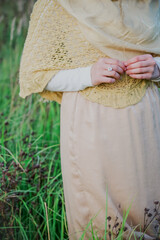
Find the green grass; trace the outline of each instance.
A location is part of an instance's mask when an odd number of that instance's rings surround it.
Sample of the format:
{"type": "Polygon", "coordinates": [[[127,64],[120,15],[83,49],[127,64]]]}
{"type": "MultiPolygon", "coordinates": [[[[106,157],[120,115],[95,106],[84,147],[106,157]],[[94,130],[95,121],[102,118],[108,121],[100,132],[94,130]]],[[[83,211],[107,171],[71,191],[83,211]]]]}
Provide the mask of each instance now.
{"type": "Polygon", "coordinates": [[[18,84],[19,65],[25,38],[27,31],[27,27],[22,27],[20,36],[16,30],[19,23],[19,19],[14,20],[9,14],[6,22],[1,22],[0,33],[2,37],[0,47],[0,86],[1,90],[0,99],[0,175],[1,182],[0,201],[0,239],[14,239],[19,240],[26,239],[68,239],[64,200],[62,179],[60,159],[60,107],[58,103],[52,102],[44,103],[40,101],[40,96],[36,95],[29,97],[25,100],[19,97],[19,82],[18,84]],[[4,24],[6,27],[4,36],[4,24]]]}
{"type": "MultiPolygon", "coordinates": [[[[60,107],[58,103],[54,102],[45,102],[40,101],[40,96],[36,95],[27,97],[25,100],[19,97],[19,85],[18,81],[19,65],[25,38],[27,31],[27,25],[22,26],[19,34],[16,30],[21,18],[14,19],[13,13],[8,6],[8,12],[5,6],[5,11],[8,16],[0,25],[0,87],[1,91],[0,98],[0,188],[0,239],[31,240],[63,240],[68,239],[68,231],[65,210],[63,187],[62,178],[60,156],[60,107]]],[[[84,239],[86,231],[91,226],[92,239],[98,239],[97,234],[92,227],[92,218],[82,235],[81,239],[84,239]]],[[[109,233],[107,215],[107,190],[106,195],[106,213],[105,232],[104,239],[107,239],[109,233]]],[[[122,229],[119,233],[116,239],[122,239],[122,235],[124,231],[124,225],[130,209],[124,214],[124,220],[122,224],[122,229]]]]}

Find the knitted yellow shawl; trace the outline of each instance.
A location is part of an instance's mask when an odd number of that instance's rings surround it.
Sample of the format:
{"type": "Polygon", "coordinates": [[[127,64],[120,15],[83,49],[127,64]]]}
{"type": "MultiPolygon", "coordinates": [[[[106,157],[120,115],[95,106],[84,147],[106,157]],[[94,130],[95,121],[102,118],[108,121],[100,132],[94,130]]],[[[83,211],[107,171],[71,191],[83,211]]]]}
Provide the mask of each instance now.
{"type": "MultiPolygon", "coordinates": [[[[156,17],[148,16],[157,23],[145,33],[142,38],[142,34],[136,39],[135,30],[140,31],[137,25],[133,24],[134,28],[134,32],[129,25],[124,27],[125,22],[120,21],[119,10],[116,1],[104,0],[99,1],[95,0],[83,0],[79,1],[71,0],[38,0],[35,5],[31,16],[28,33],[25,43],[21,60],[20,67],[19,81],[20,85],[20,96],[23,98],[33,93],[39,93],[43,98],[61,103],[63,92],[51,92],[43,89],[54,75],[61,70],[88,66],[94,63],[101,57],[115,57],[121,60],[125,60],[136,55],[150,53],[155,56],[160,56],[160,41],[159,32],[157,32],[157,28],[160,21],[157,21],[157,16],[153,10],[156,17]],[[88,11],[86,4],[90,7],[88,11]],[[112,15],[109,10],[113,10],[112,15]]],[[[97,86],[89,87],[79,92],[86,98],[91,101],[116,108],[123,108],[130,105],[135,104],[141,100],[144,95],[147,88],[152,82],[148,80],[144,80],[134,79],[124,74],[121,78],[114,83],[103,83],[97,86]]],[[[155,7],[157,7],[158,0],[154,0],[155,7]]],[[[141,32],[145,30],[141,23],[141,32]]],[[[152,12],[146,10],[145,14],[152,12]]]]}

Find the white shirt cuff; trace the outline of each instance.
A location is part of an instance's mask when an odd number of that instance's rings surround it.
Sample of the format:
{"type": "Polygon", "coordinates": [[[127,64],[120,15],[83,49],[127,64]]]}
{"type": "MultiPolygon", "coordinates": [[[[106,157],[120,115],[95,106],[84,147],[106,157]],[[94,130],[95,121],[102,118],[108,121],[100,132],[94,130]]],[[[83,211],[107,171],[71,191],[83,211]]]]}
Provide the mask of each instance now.
{"type": "MultiPolygon", "coordinates": [[[[158,65],[159,71],[160,73],[160,57],[154,57],[155,60],[157,65],[158,65]]],[[[154,82],[159,82],[160,80],[160,76],[154,79],[150,79],[154,82]]]]}

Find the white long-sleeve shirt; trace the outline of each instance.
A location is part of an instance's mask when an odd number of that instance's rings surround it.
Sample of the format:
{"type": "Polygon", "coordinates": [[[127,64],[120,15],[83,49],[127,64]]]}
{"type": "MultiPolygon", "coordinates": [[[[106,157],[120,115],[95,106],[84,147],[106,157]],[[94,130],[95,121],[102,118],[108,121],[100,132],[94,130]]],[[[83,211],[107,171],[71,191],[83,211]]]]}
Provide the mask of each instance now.
{"type": "MultiPolygon", "coordinates": [[[[65,70],[61,70],[55,75],[52,78],[46,86],[45,89],[49,91],[57,91],[61,92],[68,91],[77,91],[85,89],[85,88],[90,86],[94,86],[91,81],[91,66],[78,68],[65,70]]],[[[160,70],[160,57],[156,57],[154,58],[160,70]]],[[[155,79],[150,79],[155,82],[156,82],[160,81],[160,75],[159,77],[155,79]]]]}
{"type": "Polygon", "coordinates": [[[51,91],[77,91],[82,90],[87,87],[89,86],[93,86],[92,82],[91,81],[91,76],[90,74],[91,66],[87,66],[89,67],[75,68],[76,69],[61,70],[55,75],[52,78],[47,85],[45,89],[51,91]]]}

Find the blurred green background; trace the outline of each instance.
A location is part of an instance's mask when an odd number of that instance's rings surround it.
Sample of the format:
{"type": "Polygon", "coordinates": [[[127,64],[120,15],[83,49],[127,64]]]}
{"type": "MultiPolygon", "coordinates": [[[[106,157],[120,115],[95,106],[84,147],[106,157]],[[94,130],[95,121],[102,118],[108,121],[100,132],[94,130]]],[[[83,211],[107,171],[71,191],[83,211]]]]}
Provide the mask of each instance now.
{"type": "Polygon", "coordinates": [[[27,32],[30,14],[33,8],[34,0],[0,0],[0,87],[1,91],[0,96],[0,240],[15,240],[30,239],[34,240],[45,239],[68,239],[64,200],[60,158],[60,107],[58,103],[54,102],[42,102],[39,95],[28,96],[25,100],[19,97],[19,64],[27,32]]]}

